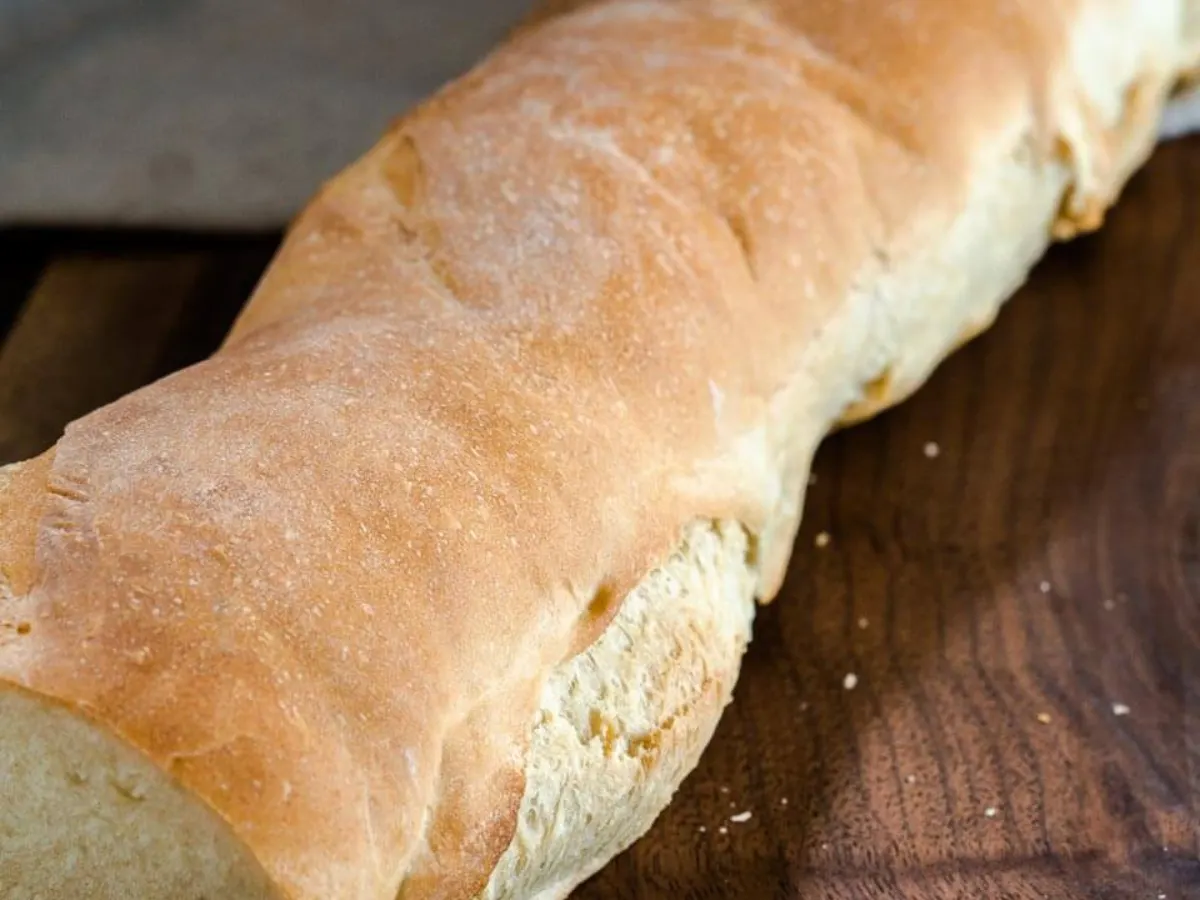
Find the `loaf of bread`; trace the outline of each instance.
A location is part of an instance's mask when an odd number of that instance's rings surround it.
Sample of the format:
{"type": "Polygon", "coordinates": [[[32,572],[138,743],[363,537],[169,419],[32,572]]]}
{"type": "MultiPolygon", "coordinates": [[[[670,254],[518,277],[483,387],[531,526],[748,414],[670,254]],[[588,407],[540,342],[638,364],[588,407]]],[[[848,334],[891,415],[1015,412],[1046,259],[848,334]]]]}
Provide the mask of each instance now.
{"type": "Polygon", "coordinates": [[[0,898],[358,900],[561,897],[647,829],[699,756],[732,692],[756,606],[776,593],[789,558],[813,450],[832,428],[868,417],[909,395],[946,354],[984,329],[1051,241],[1094,227],[1152,146],[1168,94],[1200,61],[1198,0],[601,0],[543,14],[467,75],[397,123],[374,149],[324,188],[299,219],[219,354],[71,424],[52,451],[0,471],[0,898]]]}

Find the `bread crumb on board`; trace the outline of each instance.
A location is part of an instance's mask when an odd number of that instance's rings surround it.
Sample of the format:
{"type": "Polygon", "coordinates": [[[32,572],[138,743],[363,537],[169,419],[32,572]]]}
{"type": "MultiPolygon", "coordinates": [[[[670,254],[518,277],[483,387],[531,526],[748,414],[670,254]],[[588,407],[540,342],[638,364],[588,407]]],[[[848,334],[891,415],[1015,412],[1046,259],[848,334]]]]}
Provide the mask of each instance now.
{"type": "Polygon", "coordinates": [[[855,689],[858,683],[858,676],[854,673],[848,673],[843,680],[843,688],[848,691],[855,689]]]}
{"type": "Polygon", "coordinates": [[[941,454],[940,445],[934,441],[929,441],[924,446],[923,451],[925,456],[930,459],[936,458],[941,454]]]}
{"type": "Polygon", "coordinates": [[[729,819],[731,822],[741,824],[749,821],[752,817],[752,812],[748,810],[741,813],[735,814],[730,816],[729,819]]]}
{"type": "Polygon", "coordinates": [[[1050,593],[1051,589],[1051,585],[1049,581],[1043,579],[1039,584],[1039,589],[1041,593],[1046,594],[1050,593]]]}
{"type": "Polygon", "coordinates": [[[1036,717],[1037,721],[1042,724],[1045,725],[1051,724],[1052,718],[1049,713],[1045,712],[1039,712],[1036,717]]]}
{"type": "Polygon", "coordinates": [[[819,548],[825,548],[831,543],[831,537],[829,533],[825,531],[820,531],[815,538],[815,545],[819,548]]]}
{"type": "Polygon", "coordinates": [[[1114,702],[1112,705],[1112,711],[1114,716],[1122,717],[1130,714],[1131,710],[1129,706],[1120,702],[1114,702]]]}
{"type": "Polygon", "coordinates": [[[989,818],[989,819],[997,817],[998,812],[997,808],[989,806],[990,807],[985,808],[984,813],[985,817],[989,818]]]}

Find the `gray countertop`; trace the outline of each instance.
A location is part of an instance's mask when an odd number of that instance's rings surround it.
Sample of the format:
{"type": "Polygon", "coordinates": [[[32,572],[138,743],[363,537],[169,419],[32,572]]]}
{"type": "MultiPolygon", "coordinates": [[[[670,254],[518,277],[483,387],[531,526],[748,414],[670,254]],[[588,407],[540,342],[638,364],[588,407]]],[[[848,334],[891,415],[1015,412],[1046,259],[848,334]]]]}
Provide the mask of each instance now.
{"type": "Polygon", "coordinates": [[[371,145],[390,119],[485,54],[525,12],[527,0],[0,0],[0,224],[118,224],[199,227],[274,227],[285,221],[322,181],[371,145]]]}

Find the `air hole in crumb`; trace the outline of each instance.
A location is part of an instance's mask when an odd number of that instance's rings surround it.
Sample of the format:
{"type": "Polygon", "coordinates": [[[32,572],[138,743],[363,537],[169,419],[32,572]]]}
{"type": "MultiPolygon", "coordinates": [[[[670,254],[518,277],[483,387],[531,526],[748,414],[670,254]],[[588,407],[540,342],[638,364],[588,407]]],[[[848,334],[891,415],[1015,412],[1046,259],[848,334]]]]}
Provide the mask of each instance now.
{"type": "Polygon", "coordinates": [[[135,802],[141,802],[145,800],[147,796],[145,788],[141,785],[131,780],[123,780],[119,778],[109,778],[109,784],[114,790],[126,799],[135,802]]]}
{"type": "Polygon", "coordinates": [[[31,624],[28,622],[21,622],[16,627],[16,631],[18,635],[27,635],[31,632],[32,628],[31,624]]]}
{"type": "Polygon", "coordinates": [[[599,709],[590,709],[589,714],[589,721],[590,739],[598,739],[601,743],[605,756],[612,756],[617,746],[619,735],[613,723],[599,709]]]}

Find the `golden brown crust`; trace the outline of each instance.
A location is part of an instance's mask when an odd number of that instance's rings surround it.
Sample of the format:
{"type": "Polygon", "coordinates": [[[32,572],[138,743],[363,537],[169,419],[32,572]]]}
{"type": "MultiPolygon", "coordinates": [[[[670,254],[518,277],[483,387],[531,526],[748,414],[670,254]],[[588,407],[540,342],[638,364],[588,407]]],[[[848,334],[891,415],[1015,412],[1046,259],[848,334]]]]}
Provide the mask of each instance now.
{"type": "Polygon", "coordinates": [[[513,835],[530,727],[539,687],[560,662],[595,640],[626,594],[698,518],[740,522],[757,537],[761,597],[773,595],[785,568],[810,456],[817,442],[884,372],[888,389],[854,415],[867,414],[912,390],[953,343],[995,311],[992,296],[974,320],[955,302],[976,282],[939,269],[938,254],[968,262],[988,249],[972,207],[994,173],[1017,171],[1029,197],[989,240],[1021,250],[984,286],[1009,290],[1044,245],[1058,191],[1071,186],[1061,221],[1088,228],[1150,146],[1153,119],[1186,58],[1181,5],[1169,0],[894,0],[885,4],[839,0],[607,0],[530,28],[399,124],[372,152],[327,187],[299,220],[227,344],[216,357],[72,424],[54,452],[33,465],[4,514],[4,563],[18,572],[0,603],[36,623],[20,642],[0,642],[0,677],[88,712],[216,810],[292,898],[376,898],[460,896],[480,889],[513,835]],[[1132,85],[1142,110],[1124,118],[1132,85]]]}

